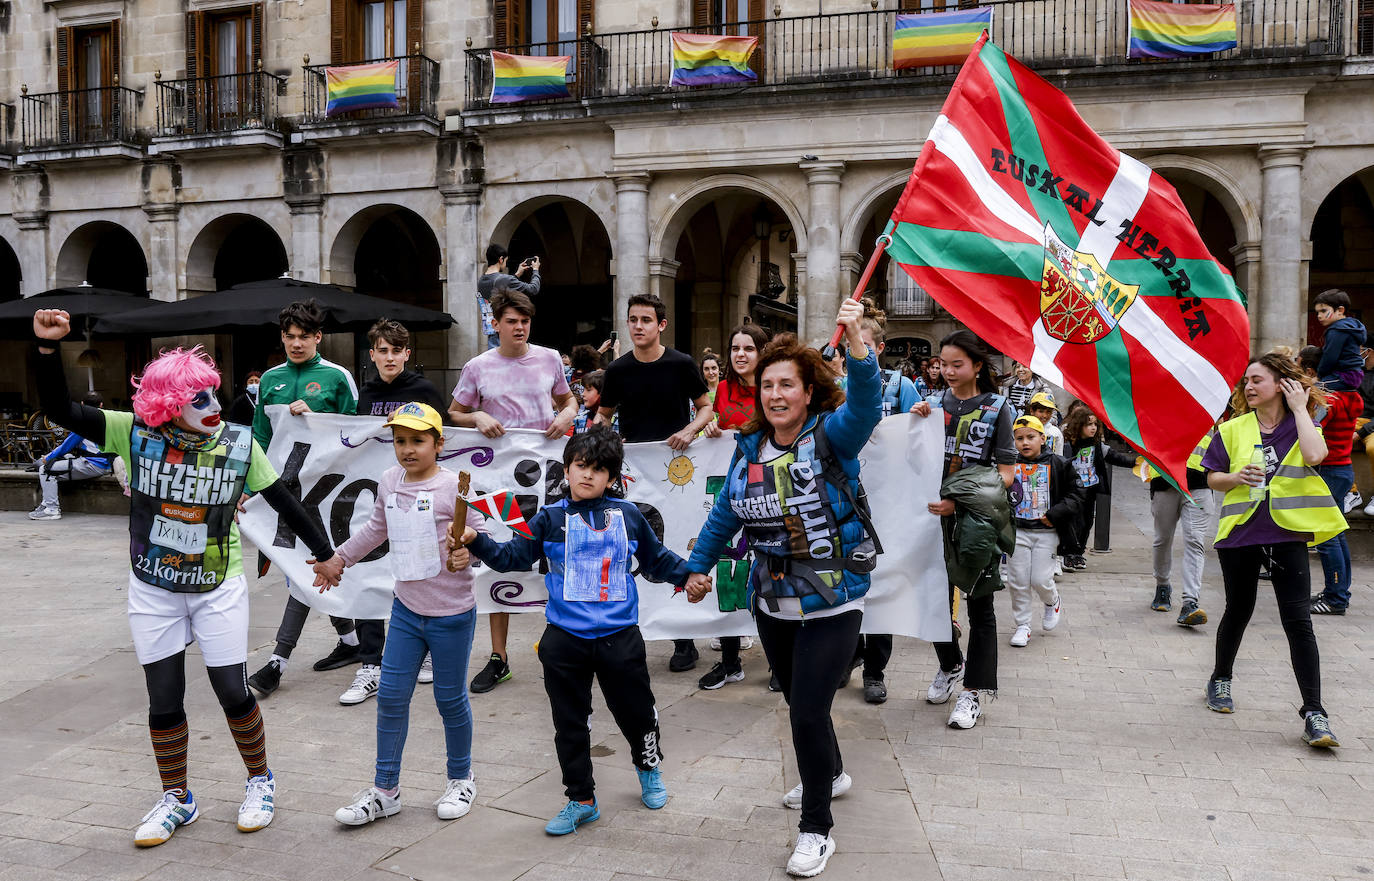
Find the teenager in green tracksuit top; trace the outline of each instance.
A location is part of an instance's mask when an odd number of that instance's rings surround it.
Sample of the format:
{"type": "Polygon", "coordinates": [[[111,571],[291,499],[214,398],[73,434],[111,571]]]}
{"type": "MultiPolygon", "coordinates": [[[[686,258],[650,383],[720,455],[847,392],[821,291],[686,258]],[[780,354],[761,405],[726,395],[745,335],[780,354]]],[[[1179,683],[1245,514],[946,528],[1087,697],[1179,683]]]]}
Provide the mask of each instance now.
{"type": "MultiPolygon", "coordinates": [[[[322,338],[323,312],[313,299],[291,304],[279,313],[281,339],[288,361],[266,371],[261,377],[258,403],[252,426],[253,438],[264,451],[269,448],[273,432],[265,407],[275,404],[289,405],[291,414],[298,415],[305,412],[356,414],[358,392],[353,376],[343,367],[322,358],[317,349],[322,338]]],[[[310,607],[288,593],[288,600],[277,635],[277,643],[270,661],[248,678],[249,684],[265,697],[276,690],[291,654],[299,639],[310,607]]],[[[341,638],[334,651],[315,665],[317,670],[334,669],[354,661],[360,654],[359,640],[365,635],[374,643],[379,660],[382,646],[381,623],[365,626],[362,633],[357,632],[352,619],[331,617],[331,622],[341,638]]]]}

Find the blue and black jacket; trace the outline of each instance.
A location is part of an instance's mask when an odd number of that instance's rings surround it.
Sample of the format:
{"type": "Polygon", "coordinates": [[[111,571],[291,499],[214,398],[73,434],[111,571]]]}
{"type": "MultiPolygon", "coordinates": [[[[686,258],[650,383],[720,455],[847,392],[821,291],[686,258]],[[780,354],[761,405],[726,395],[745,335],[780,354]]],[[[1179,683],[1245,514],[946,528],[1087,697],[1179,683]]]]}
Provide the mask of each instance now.
{"type": "Polygon", "coordinates": [[[625,500],[604,497],[581,502],[565,499],[542,508],[528,523],[533,539],[518,536],[500,544],[481,532],[468,547],[472,555],[497,572],[530,570],[543,555],[549,563],[545,583],[549,597],[545,612],[548,622],[576,636],[591,639],[607,636],[638,624],[638,601],[636,581],[631,573],[634,558],[647,578],[679,586],[684,585],[689,574],[686,561],[664,546],[638,508],[625,500]],[[591,548],[596,563],[607,563],[599,572],[600,596],[581,600],[565,596],[565,577],[569,563],[566,556],[569,517],[582,520],[575,528],[585,550],[587,541],[604,541],[604,548],[591,548]],[[617,521],[623,525],[623,535],[610,533],[617,528],[617,521]]]}
{"type": "Polygon", "coordinates": [[[880,377],[875,353],[871,350],[862,362],[848,357],[847,399],[833,413],[810,416],[792,447],[781,457],[768,463],[760,462],[760,450],[771,431],[736,435],[737,448],[725,482],[701,531],[687,566],[693,572],[710,573],[726,547],[743,528],[754,557],[749,579],[750,607],[754,608],[752,594],[766,584],[764,595],[799,597],[803,613],[840,605],[863,596],[869,589],[870,575],[846,561],[870,538],[851,501],[861,495],[859,454],[882,417],[880,377]],[[817,456],[816,425],[823,417],[826,443],[848,482],[847,494],[822,478],[823,464],[817,456]]]}

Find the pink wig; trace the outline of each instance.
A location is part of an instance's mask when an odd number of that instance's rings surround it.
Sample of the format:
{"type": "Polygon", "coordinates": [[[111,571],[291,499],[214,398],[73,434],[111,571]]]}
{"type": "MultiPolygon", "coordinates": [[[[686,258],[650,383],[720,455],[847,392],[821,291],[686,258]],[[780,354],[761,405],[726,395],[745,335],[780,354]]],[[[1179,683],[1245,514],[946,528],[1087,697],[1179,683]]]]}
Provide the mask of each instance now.
{"type": "Polygon", "coordinates": [[[163,352],[146,366],[141,376],[132,377],[131,382],[136,390],[132,402],[135,415],[150,427],[156,427],[172,421],[180,415],[182,408],[200,392],[208,387],[218,389],[221,379],[213,361],[200,345],[188,350],[180,348],[163,352]]]}

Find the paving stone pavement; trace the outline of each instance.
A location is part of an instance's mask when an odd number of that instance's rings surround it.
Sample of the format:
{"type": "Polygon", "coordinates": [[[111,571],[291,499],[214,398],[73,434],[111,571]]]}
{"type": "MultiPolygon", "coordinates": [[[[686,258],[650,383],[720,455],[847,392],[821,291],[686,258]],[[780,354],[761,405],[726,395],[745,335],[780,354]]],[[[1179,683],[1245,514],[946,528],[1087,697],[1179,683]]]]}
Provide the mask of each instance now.
{"type": "MultiPolygon", "coordinates": [[[[541,826],[563,803],[547,705],[532,648],[542,617],[517,615],[511,633],[514,680],[474,699],[477,806],[464,820],[443,824],[431,808],[444,786],[442,726],[423,685],[417,690],[402,778],[404,811],[365,828],[340,828],[331,814],[371,780],[375,711],[336,703],[353,670],[313,673],[309,663],[332,647],[334,633],[322,616],[313,616],[280,691],[262,703],[281,811],[269,829],[247,836],[233,826],[244,773],[194,647],[188,655],[191,783],[204,817],[158,849],[134,849],[131,830],[155,800],[159,784],[146,733],[146,697],[124,619],[125,522],[113,517],[77,516],[41,523],[0,512],[0,602],[7,610],[0,632],[0,782],[9,797],[0,807],[0,881],[173,878],[179,881],[470,879],[474,881],[579,881],[781,879],[798,817],[779,802],[796,780],[785,707],[766,689],[766,667],[759,647],[745,652],[746,681],[709,693],[694,686],[712,655],[692,674],[667,673],[668,643],[651,643],[650,660],[662,721],[669,803],[661,812],[643,809],[626,747],[599,698],[592,722],[602,818],[573,837],[549,839],[541,826]]],[[[1000,598],[1000,695],[973,731],[945,728],[948,709],[922,700],[936,663],[928,645],[899,637],[889,669],[890,701],[876,708],[863,703],[858,679],[836,699],[835,720],[854,790],[835,804],[837,852],[823,877],[963,881],[1124,878],[1259,881],[1368,878],[1374,871],[1374,609],[1369,602],[1371,532],[1356,533],[1355,605],[1349,616],[1317,620],[1327,707],[1344,748],[1320,753],[1301,744],[1297,691],[1273,601],[1263,595],[1236,666],[1236,715],[1213,715],[1201,703],[1222,604],[1219,572],[1211,559],[1203,599],[1214,623],[1191,631],[1152,611],[1146,492],[1130,479],[1118,479],[1111,555],[1089,556],[1089,570],[1061,580],[1065,619],[1053,634],[1034,633],[1028,648],[1009,648],[1009,605],[1000,598]]],[[[279,576],[253,583],[250,667],[265,661],[285,597],[279,576]]],[[[480,665],[490,643],[480,623],[473,656],[480,665]]]]}

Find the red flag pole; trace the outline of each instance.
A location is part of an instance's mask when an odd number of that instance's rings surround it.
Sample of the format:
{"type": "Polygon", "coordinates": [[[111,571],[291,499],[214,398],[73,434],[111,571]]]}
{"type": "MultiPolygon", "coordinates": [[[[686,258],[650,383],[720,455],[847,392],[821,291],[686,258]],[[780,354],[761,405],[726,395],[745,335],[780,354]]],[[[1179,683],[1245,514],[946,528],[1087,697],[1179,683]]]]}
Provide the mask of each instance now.
{"type": "MultiPolygon", "coordinates": [[[[880,258],[891,241],[890,235],[886,232],[876,240],[874,250],[859,280],[853,293],[849,298],[855,301],[859,301],[875,269],[880,258]]],[[[822,351],[822,357],[828,361],[835,357],[840,340],[844,333],[844,327],[837,325],[836,329],[829,342],[822,351]]]]}

